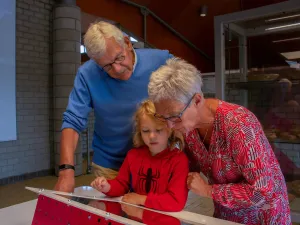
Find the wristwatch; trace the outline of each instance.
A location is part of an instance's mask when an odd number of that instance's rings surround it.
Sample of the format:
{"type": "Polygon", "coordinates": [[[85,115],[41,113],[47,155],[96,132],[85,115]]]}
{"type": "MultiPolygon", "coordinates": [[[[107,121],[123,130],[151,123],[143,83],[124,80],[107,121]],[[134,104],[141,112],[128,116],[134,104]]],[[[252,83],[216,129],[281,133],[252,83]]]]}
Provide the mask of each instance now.
{"type": "Polygon", "coordinates": [[[61,164],[63,165],[59,165],[59,171],[60,171],[68,169],[73,169],[75,172],[75,167],[73,165],[65,164],[61,164]]]}

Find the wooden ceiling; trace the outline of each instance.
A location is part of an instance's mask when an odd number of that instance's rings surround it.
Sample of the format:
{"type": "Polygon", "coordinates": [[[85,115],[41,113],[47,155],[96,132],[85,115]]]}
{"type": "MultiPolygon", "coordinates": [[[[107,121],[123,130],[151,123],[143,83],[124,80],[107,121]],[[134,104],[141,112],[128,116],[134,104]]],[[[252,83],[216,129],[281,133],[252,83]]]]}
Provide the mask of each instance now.
{"type": "Polygon", "coordinates": [[[240,0],[186,0],[182,1],[166,0],[133,0],[131,1],[145,6],[166,22],[200,49],[212,58],[213,58],[214,52],[213,45],[214,47],[214,39],[213,35],[214,25],[213,27],[214,16],[219,15],[225,14],[241,10],[240,9],[240,0]],[[205,17],[199,17],[199,10],[202,5],[206,5],[208,8],[208,15],[205,17]]]}
{"type": "MultiPolygon", "coordinates": [[[[221,15],[277,3],[282,2],[287,0],[182,0],[178,1],[170,0],[132,0],[130,1],[144,6],[148,8],[205,53],[214,60],[214,16],[221,15]],[[202,5],[208,6],[208,13],[206,17],[199,17],[199,10],[202,5]]],[[[124,24],[126,28],[142,36],[142,17],[138,9],[133,6],[128,5],[119,0],[77,0],[77,4],[81,7],[82,11],[91,14],[116,21],[124,24]]],[[[163,34],[165,28],[163,26],[160,28],[153,24],[153,18],[148,18],[148,31],[147,36],[149,35],[148,41],[152,44],[159,48],[166,48],[180,56],[180,54],[188,60],[198,66],[201,71],[206,72],[214,71],[214,62],[208,60],[196,51],[189,50],[185,46],[179,45],[180,39],[173,36],[173,38],[166,37],[167,33],[163,34]]],[[[282,57],[279,57],[277,51],[272,43],[264,44],[271,38],[265,37],[258,37],[250,39],[252,48],[250,54],[258,54],[260,60],[276,58],[283,63],[282,57]],[[261,52],[261,46],[260,42],[266,46],[265,50],[261,52]]],[[[254,67],[254,63],[259,64],[265,64],[257,60],[250,59],[254,67]]],[[[250,55],[250,58],[256,58],[256,55],[250,55]]],[[[282,48],[282,44],[276,46],[282,48]]]]}
{"type": "MultiPolygon", "coordinates": [[[[187,0],[183,1],[165,0],[131,0],[131,1],[139,4],[145,6],[165,21],[172,27],[184,36],[211,58],[214,59],[214,16],[221,15],[238,11],[245,10],[285,1],[287,0],[187,0]],[[202,5],[206,5],[208,8],[208,15],[205,17],[199,17],[199,11],[202,5]]],[[[276,45],[270,41],[280,38],[280,35],[269,35],[262,37],[250,38],[249,43],[252,49],[249,52],[249,58],[251,66],[257,67],[271,65],[273,60],[275,65],[284,64],[284,59],[278,52],[286,47],[286,43],[276,44],[276,45]],[[261,49],[262,43],[265,48],[263,55],[261,49]]],[[[284,35],[290,37],[295,35],[295,33],[284,35]]],[[[287,49],[291,49],[291,45],[287,48],[287,49]]],[[[236,65],[232,65],[233,67],[237,67],[236,65]]]]}

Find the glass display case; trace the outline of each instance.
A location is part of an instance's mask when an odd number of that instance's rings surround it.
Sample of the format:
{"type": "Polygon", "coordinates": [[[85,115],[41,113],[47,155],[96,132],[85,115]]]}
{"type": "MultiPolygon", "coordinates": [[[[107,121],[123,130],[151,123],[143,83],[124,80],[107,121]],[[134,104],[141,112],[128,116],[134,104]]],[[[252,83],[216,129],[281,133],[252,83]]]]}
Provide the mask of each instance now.
{"type": "Polygon", "coordinates": [[[300,222],[300,98],[300,5],[298,0],[292,0],[259,8],[221,16],[215,18],[215,74],[216,97],[234,103],[245,106],[255,114],[261,123],[268,139],[276,155],[286,180],[289,194],[289,199],[293,222],[300,222]]]}

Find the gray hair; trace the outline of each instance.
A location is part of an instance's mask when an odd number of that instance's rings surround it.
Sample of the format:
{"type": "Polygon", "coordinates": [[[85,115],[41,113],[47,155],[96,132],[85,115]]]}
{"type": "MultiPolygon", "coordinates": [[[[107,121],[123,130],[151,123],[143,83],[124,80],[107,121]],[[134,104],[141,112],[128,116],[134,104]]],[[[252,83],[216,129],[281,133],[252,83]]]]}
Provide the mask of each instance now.
{"type": "Polygon", "coordinates": [[[202,79],[200,71],[194,66],[188,63],[184,60],[179,58],[172,58],[167,60],[166,65],[161,66],[160,68],[152,73],[148,87],[148,91],[149,97],[153,102],[157,102],[161,100],[175,100],[187,104],[194,94],[198,93],[203,96],[202,89],[201,91],[202,83],[202,79]]]}
{"type": "Polygon", "coordinates": [[[85,35],[84,36],[84,44],[86,48],[88,56],[93,59],[98,59],[102,57],[106,52],[106,39],[113,37],[116,41],[118,43],[122,46],[124,46],[124,35],[120,29],[119,29],[115,26],[107,22],[101,21],[100,22],[96,22],[90,25],[85,35]]]}

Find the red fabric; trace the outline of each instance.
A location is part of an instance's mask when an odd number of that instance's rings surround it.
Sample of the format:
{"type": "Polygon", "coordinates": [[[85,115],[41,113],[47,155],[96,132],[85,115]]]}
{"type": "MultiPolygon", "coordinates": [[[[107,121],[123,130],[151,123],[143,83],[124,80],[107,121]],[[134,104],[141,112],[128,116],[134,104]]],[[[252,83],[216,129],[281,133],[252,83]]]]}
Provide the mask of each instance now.
{"type": "Polygon", "coordinates": [[[174,217],[158,213],[147,210],[144,210],[143,216],[143,220],[141,222],[148,225],[167,225],[181,225],[181,224],[180,220],[174,217]]]}
{"type": "Polygon", "coordinates": [[[145,206],[149,208],[166,211],[179,211],[183,209],[187,199],[188,191],[186,183],[188,172],[188,160],[185,154],[177,149],[171,150],[167,149],[152,157],[147,147],[140,147],[142,148],[133,149],[129,151],[121,167],[117,178],[113,180],[109,180],[112,189],[106,194],[110,196],[121,196],[129,192],[131,186],[131,191],[143,195],[147,195],[145,206]],[[147,194],[147,188],[149,188],[148,192],[147,194]]]}
{"type": "Polygon", "coordinates": [[[174,225],[181,225],[181,224],[180,220],[174,217],[166,215],[148,210],[143,210],[142,218],[141,218],[130,216],[128,218],[141,223],[149,225],[167,225],[165,224],[174,225]]]}
{"type": "MultiPolygon", "coordinates": [[[[31,224],[48,225],[68,224],[75,225],[124,225],[124,223],[115,221],[108,218],[103,217],[93,213],[76,207],[71,205],[66,204],[49,197],[45,196],[41,193],[38,198],[38,200],[36,208],[33,219],[31,224]]],[[[111,212],[114,213],[118,213],[119,211],[117,208],[111,212]]],[[[108,203],[104,202],[106,204],[108,203]]],[[[3,224],[3,222],[0,223],[3,224]]]]}
{"type": "MultiPolygon", "coordinates": [[[[131,216],[128,216],[128,218],[148,225],[156,225],[160,224],[163,225],[167,224],[174,225],[179,225],[181,224],[180,220],[174,217],[155,212],[148,210],[144,210],[143,208],[143,211],[142,218],[135,217],[131,216]]],[[[105,206],[105,211],[110,213],[124,217],[125,214],[126,216],[126,213],[122,211],[121,204],[116,202],[104,201],[97,201],[103,203],[105,206]]],[[[115,221],[110,221],[110,225],[119,225],[122,224],[115,221]]]]}
{"type": "MultiPolygon", "coordinates": [[[[123,213],[124,215],[124,213],[121,208],[121,205],[119,203],[106,201],[99,201],[102,202],[105,204],[106,210],[104,211],[117,215],[122,216],[123,213]]],[[[111,220],[111,221],[106,224],[110,225],[123,225],[123,223],[121,223],[111,220]]]]}
{"type": "Polygon", "coordinates": [[[283,175],[277,160],[257,118],[250,111],[243,107],[225,102],[220,101],[219,105],[216,112],[214,126],[209,149],[208,152],[200,139],[196,130],[189,132],[186,136],[187,147],[186,151],[189,156],[194,171],[201,171],[208,177],[209,183],[213,185],[212,193],[215,207],[215,217],[244,224],[281,224],[279,225],[291,224],[290,212],[286,186],[283,175]]]}
{"type": "Polygon", "coordinates": [[[122,216],[122,214],[124,214],[121,208],[121,207],[120,203],[107,201],[99,201],[102,202],[105,204],[106,209],[105,211],[113,214],[122,216]]]}

